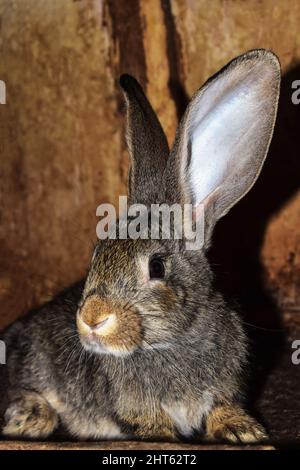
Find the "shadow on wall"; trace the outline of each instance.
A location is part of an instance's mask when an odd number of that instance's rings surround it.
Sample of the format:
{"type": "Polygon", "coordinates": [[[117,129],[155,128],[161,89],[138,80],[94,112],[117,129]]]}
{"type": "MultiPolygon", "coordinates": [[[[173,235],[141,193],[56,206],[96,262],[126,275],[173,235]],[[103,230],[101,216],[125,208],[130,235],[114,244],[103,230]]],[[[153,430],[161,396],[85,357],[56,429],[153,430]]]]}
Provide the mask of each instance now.
{"type": "MultiPolygon", "coordinates": [[[[300,64],[287,72],[282,78],[281,93],[276,124],[272,141],[267,158],[260,177],[248,195],[237,204],[226,217],[219,222],[215,230],[213,246],[209,254],[216,276],[216,287],[222,291],[227,301],[240,311],[250,340],[252,371],[249,375],[251,383],[250,388],[251,406],[261,394],[268,374],[275,368],[282,355],[286,344],[281,312],[265,287],[263,266],[261,260],[261,251],[267,226],[272,216],[300,189],[300,165],[298,137],[300,128],[300,105],[294,105],[291,100],[292,91],[291,84],[300,77],[300,64]]],[[[178,80],[179,74],[173,73],[169,86],[176,91],[177,109],[183,111],[188,103],[188,98],[178,80]]]]}
{"type": "Polygon", "coordinates": [[[266,162],[259,178],[252,190],[218,225],[215,232],[213,248],[210,255],[217,273],[216,283],[229,299],[236,298],[242,309],[245,325],[249,335],[252,348],[252,362],[255,366],[251,375],[251,397],[254,401],[262,390],[268,374],[277,364],[282,354],[285,343],[285,337],[280,311],[264,287],[263,268],[260,255],[266,229],[270,219],[294,194],[300,188],[300,170],[299,147],[297,141],[300,125],[300,106],[294,105],[291,100],[292,90],[291,85],[300,75],[300,66],[296,66],[283,76],[277,121],[275,126],[274,135],[266,162]]]}

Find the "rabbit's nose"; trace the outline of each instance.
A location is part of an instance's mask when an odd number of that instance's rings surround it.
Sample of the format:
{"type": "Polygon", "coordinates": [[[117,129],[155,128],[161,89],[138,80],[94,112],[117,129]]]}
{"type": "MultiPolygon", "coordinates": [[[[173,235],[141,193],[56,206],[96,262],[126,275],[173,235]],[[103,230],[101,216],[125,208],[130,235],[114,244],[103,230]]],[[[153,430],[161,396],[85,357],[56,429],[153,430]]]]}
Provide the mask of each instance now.
{"type": "Polygon", "coordinates": [[[112,333],[117,325],[117,320],[115,314],[107,314],[106,316],[102,316],[101,320],[97,322],[92,322],[85,318],[78,311],[77,318],[77,324],[79,331],[85,336],[89,336],[92,332],[92,334],[102,336],[106,336],[112,333]]]}
{"type": "Polygon", "coordinates": [[[107,333],[115,323],[116,322],[116,318],[115,314],[109,314],[99,322],[94,325],[89,325],[93,332],[97,333],[95,334],[100,334],[102,335],[107,334],[107,333]]]}
{"type": "Polygon", "coordinates": [[[87,298],[77,315],[77,325],[81,333],[86,336],[92,334],[101,336],[105,336],[110,334],[114,331],[117,326],[117,316],[112,305],[104,301],[96,295],[91,297],[87,298]]]}

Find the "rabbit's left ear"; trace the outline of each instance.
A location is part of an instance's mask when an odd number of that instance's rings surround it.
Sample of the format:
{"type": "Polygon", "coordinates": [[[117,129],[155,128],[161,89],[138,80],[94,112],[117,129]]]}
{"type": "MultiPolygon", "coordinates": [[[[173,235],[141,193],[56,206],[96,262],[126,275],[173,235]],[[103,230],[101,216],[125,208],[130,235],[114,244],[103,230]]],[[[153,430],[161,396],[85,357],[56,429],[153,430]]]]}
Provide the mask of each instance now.
{"type": "Polygon", "coordinates": [[[156,202],[157,193],[161,186],[162,179],[169,153],[168,142],[160,123],[154,111],[144,93],[141,86],[134,78],[129,75],[122,75],[120,78],[120,84],[123,90],[126,102],[127,112],[127,125],[126,138],[131,161],[129,177],[129,197],[130,203],[142,203],[148,205],[156,202]]]}
{"type": "MultiPolygon", "coordinates": [[[[188,107],[178,129],[173,150],[172,149],[165,175],[166,199],[173,202],[192,203],[196,209],[199,204],[203,204],[205,219],[205,241],[209,240],[216,221],[230,210],[251,188],[259,174],[266,156],[272,135],[276,115],[280,82],[280,66],[277,58],[273,53],[263,50],[254,50],[235,59],[204,85],[195,95],[188,107]]],[[[203,212],[195,210],[195,214],[202,214],[203,212]]]]}

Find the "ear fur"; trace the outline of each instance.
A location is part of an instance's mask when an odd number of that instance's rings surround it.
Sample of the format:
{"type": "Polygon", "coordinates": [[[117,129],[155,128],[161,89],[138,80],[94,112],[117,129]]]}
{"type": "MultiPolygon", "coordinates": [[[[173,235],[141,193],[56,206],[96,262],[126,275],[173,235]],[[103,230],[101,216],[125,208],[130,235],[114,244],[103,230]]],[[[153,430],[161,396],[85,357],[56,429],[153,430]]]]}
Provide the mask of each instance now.
{"type": "Polygon", "coordinates": [[[205,221],[205,241],[209,241],[216,222],[251,189],[259,174],[267,154],[273,131],[277,111],[280,83],[280,65],[278,59],[272,52],[264,50],[253,50],[236,58],[209,80],[193,97],[178,128],[174,144],[165,174],[165,199],[169,202],[191,203],[197,208],[201,203],[204,207],[205,221]]]}
{"type": "Polygon", "coordinates": [[[120,78],[120,84],[124,93],[127,111],[127,127],[126,138],[131,160],[131,165],[129,179],[129,200],[130,204],[135,203],[151,204],[156,202],[158,188],[161,188],[162,177],[166,164],[169,153],[168,143],[165,134],[157,117],[138,82],[134,78],[129,75],[122,75],[120,78]]]}

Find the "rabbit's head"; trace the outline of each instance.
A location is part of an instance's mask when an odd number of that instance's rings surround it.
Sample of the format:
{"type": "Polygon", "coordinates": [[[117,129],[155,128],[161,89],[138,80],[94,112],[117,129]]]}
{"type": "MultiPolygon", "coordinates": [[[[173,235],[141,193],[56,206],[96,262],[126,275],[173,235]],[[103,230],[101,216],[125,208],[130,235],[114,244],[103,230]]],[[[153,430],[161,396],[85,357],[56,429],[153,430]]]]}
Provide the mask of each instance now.
{"type": "Polygon", "coordinates": [[[125,96],[127,108],[127,139],[131,163],[129,179],[129,204],[144,204],[150,212],[151,204],[190,204],[192,208],[193,225],[200,221],[204,230],[203,246],[197,249],[188,249],[184,239],[108,239],[100,241],[96,246],[77,317],[77,324],[82,342],[86,348],[95,352],[122,355],[132,353],[135,349],[169,348],[196,329],[199,340],[207,334],[207,328],[214,329],[217,312],[212,312],[208,300],[212,295],[212,274],[206,258],[206,254],[215,224],[223,216],[249,191],[259,174],[266,156],[272,135],[276,115],[280,81],[280,67],[277,57],[269,51],[255,50],[236,58],[211,79],[194,95],[179,125],[173,148],[170,153],[165,135],[155,114],[138,83],[130,76],[122,76],[120,82],[125,96]]]}

